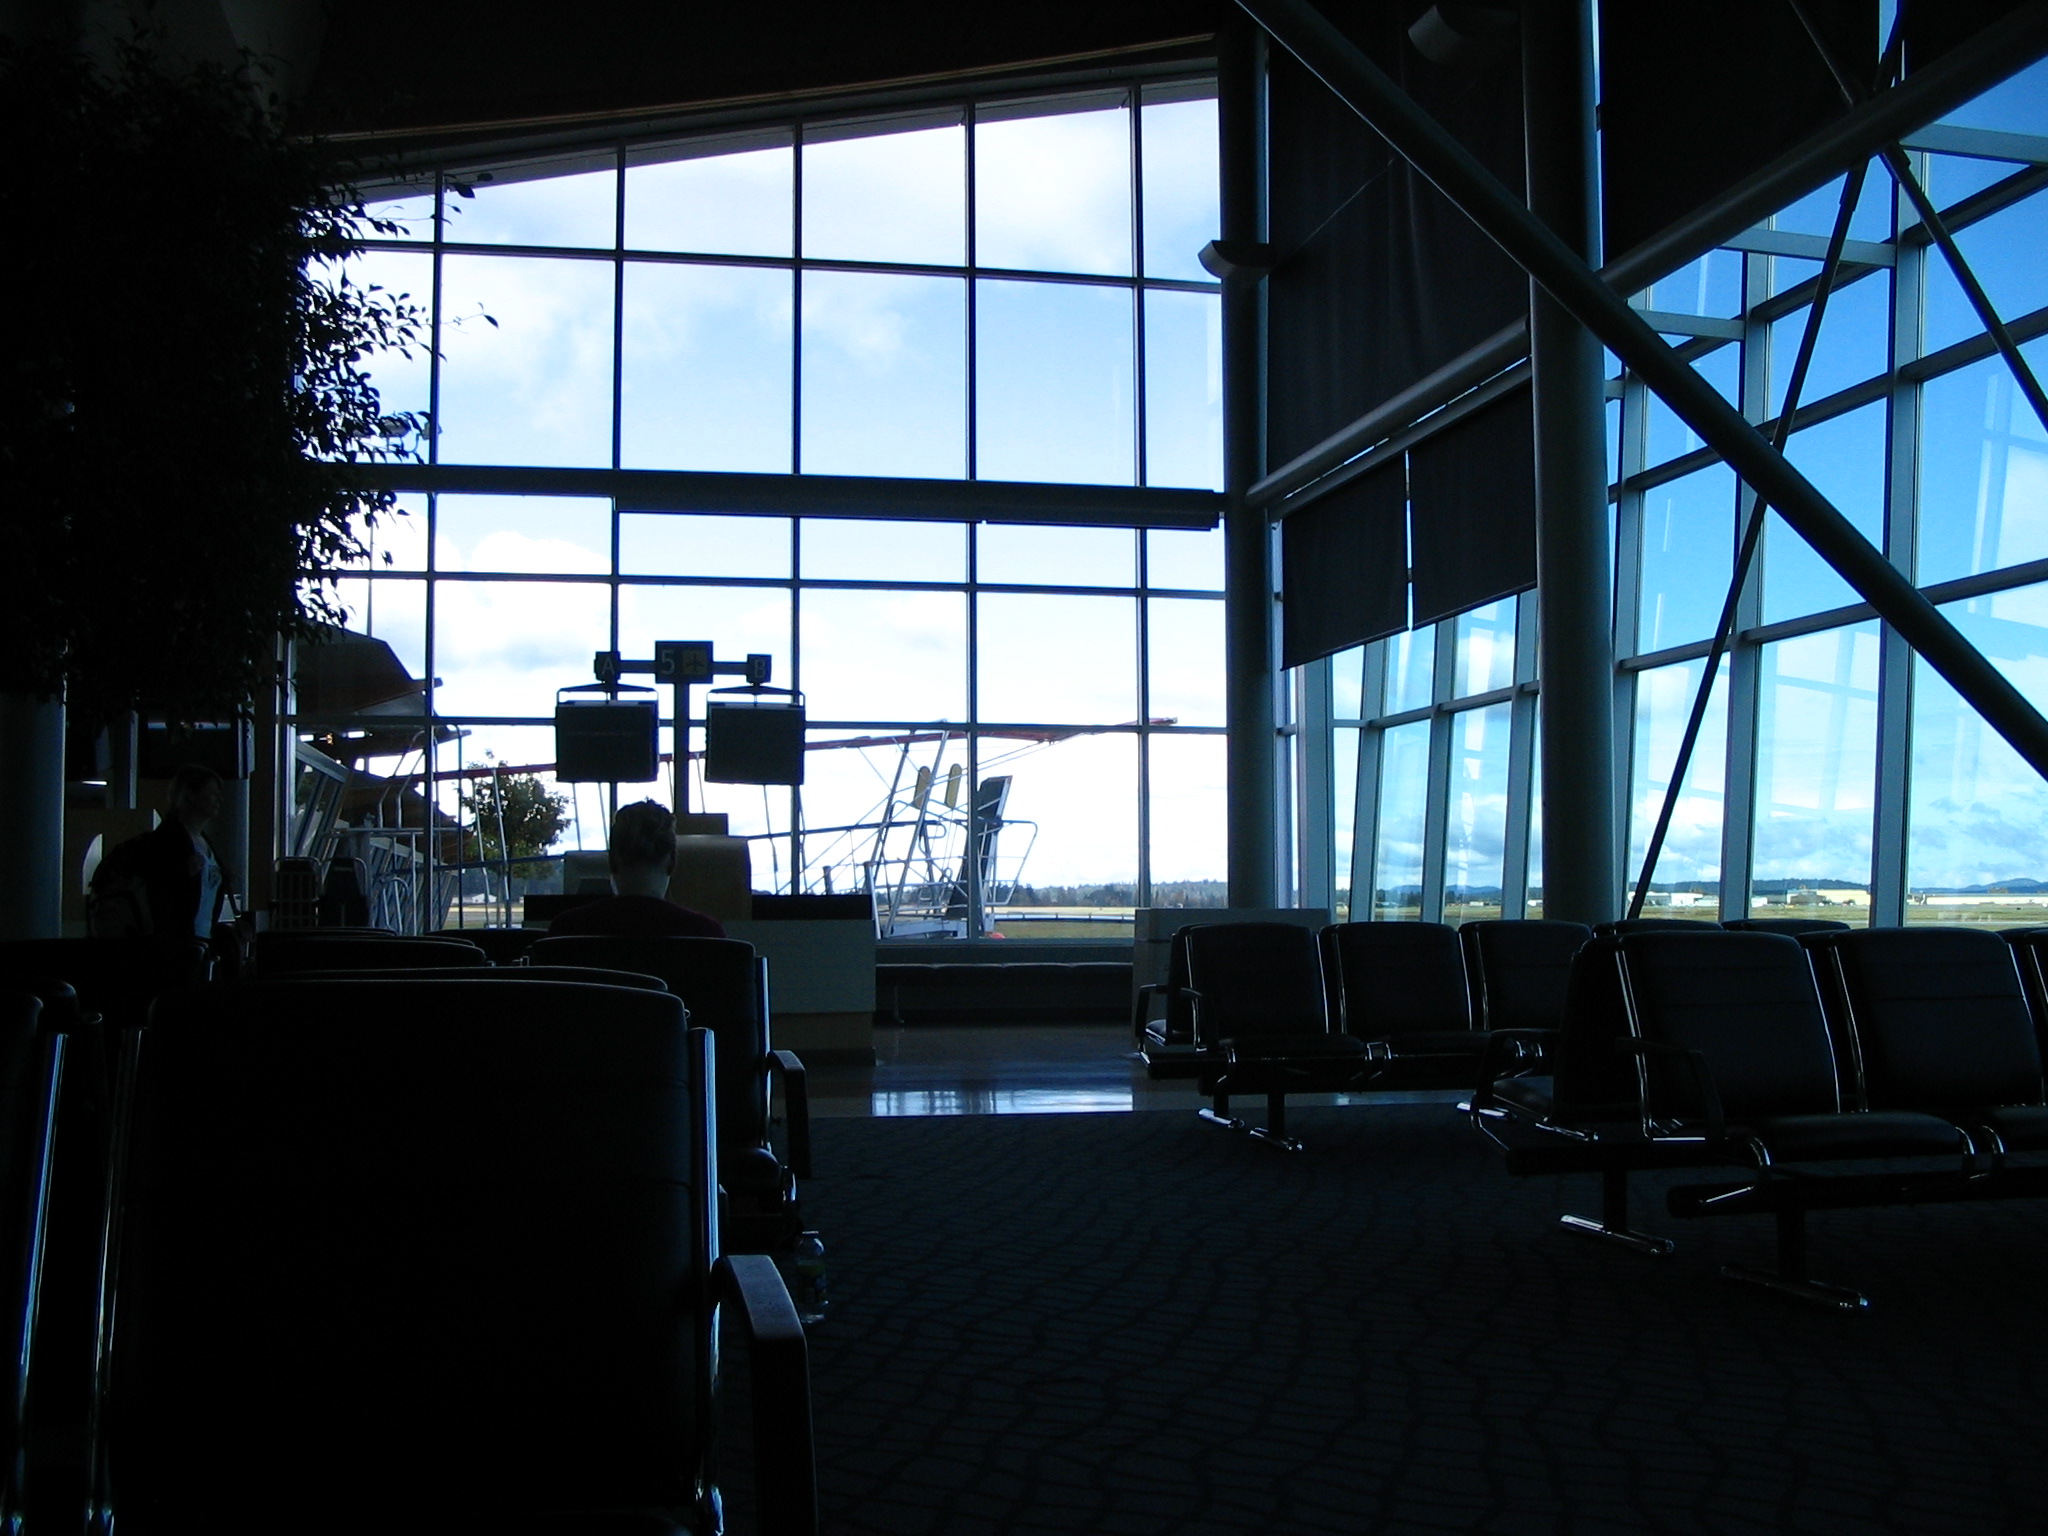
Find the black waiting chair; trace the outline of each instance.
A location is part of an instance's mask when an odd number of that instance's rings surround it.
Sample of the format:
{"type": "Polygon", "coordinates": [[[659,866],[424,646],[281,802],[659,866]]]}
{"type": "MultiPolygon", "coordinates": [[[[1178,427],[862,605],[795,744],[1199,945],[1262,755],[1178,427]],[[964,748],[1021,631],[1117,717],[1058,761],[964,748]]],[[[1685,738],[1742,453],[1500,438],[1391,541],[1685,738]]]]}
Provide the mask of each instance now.
{"type": "Polygon", "coordinates": [[[1782,934],[1713,932],[1696,935],[1646,932],[1621,939],[1622,972],[1644,1074],[1644,1137],[1697,1146],[1701,1160],[1744,1157],[1758,1173],[1751,1186],[1717,1192],[1684,1207],[1684,1191],[1672,1192],[1673,1210],[1693,1215],[1768,1209],[1778,1218],[1778,1266],[1775,1273],[1730,1267],[1730,1276],[1843,1306],[1863,1306],[1861,1296],[1808,1279],[1805,1268],[1804,1212],[1826,1186],[1783,1179],[1784,1165],[1889,1158],[1939,1159],[1943,1174],[1964,1172],[1978,1149],[1964,1130],[1940,1116],[1912,1109],[1856,1109],[1843,1102],[1831,1038],[1805,948],[1782,934]]]}
{"type": "Polygon", "coordinates": [[[1595,937],[1618,937],[1633,933],[1666,931],[1677,932],[1691,932],[1714,931],[1725,926],[1717,921],[1704,918],[1697,919],[1664,917],[1658,918],[1637,917],[1612,920],[1594,924],[1592,930],[1595,937]]]}
{"type": "Polygon", "coordinates": [[[1560,920],[1504,919],[1465,923],[1458,930],[1473,998],[1473,1019],[1487,1031],[1556,1029],[1562,1022],[1566,987],[1574,954],[1592,934],[1588,925],[1560,920]]]}
{"type": "Polygon", "coordinates": [[[1384,1089],[1473,1088],[1489,1036],[1474,1025],[1461,945],[1453,927],[1431,922],[1353,922],[1327,926],[1320,933],[1321,959],[1330,1016],[1336,1029],[1367,1042],[1368,1054],[1377,1060],[1373,1087],[1384,1089]]]}
{"type": "Polygon", "coordinates": [[[668,988],[660,978],[648,974],[563,965],[531,966],[521,964],[504,966],[411,968],[316,971],[287,971],[252,979],[267,982],[329,982],[347,980],[483,980],[515,983],[527,981],[579,982],[667,992],[668,988]]]}
{"type": "Polygon", "coordinates": [[[1285,1102],[1289,1093],[1338,1092],[1367,1086],[1373,1070],[1364,1041],[1330,1028],[1317,934],[1308,928],[1273,921],[1189,925],[1173,935],[1168,974],[1186,979],[1140,989],[1140,1022],[1150,996],[1164,1000],[1170,1021],[1176,1008],[1186,1010],[1199,1089],[1212,1103],[1199,1113],[1207,1120],[1295,1152],[1303,1145],[1286,1133],[1285,1102]],[[1263,1093],[1267,1101],[1267,1122],[1259,1127],[1229,1114],[1232,1096],[1263,1093]]]}
{"type": "Polygon", "coordinates": [[[189,992],[163,1004],[124,1062],[133,1107],[120,1154],[98,1505],[124,1534],[360,1530],[710,1532],[718,1526],[713,1437],[719,1309],[733,1304],[750,1334],[760,1530],[810,1536],[817,1528],[804,1336],[786,1292],[766,1257],[721,1255],[708,1105],[711,1038],[686,1026],[678,998],[640,988],[422,980],[329,982],[321,1013],[359,1021],[343,1029],[278,1027],[304,988],[260,984],[189,992]]]}
{"type": "Polygon", "coordinates": [[[1861,1099],[1871,1109],[1931,1111],[1971,1129],[1993,1154],[2048,1149],[2048,1103],[2044,1103],[2042,1055],[2011,947],[1997,934],[1981,930],[1913,927],[1852,930],[1813,942],[1816,958],[1834,966],[1858,1054],[1856,1077],[1861,1099]]]}
{"type": "Polygon", "coordinates": [[[749,944],[732,939],[579,935],[545,938],[528,949],[529,965],[593,967],[638,972],[658,977],[688,1008],[693,1025],[710,1029],[719,1040],[718,1125],[721,1171],[728,1197],[728,1241],[734,1251],[775,1251],[795,1241],[803,1227],[796,1181],[811,1174],[807,1094],[803,1064],[794,1053],[773,1048],[765,962],[749,944]],[[787,1157],[777,1155],[772,1142],[772,1086],[780,1080],[787,1131],[787,1157]]]}
{"type": "Polygon", "coordinates": [[[391,936],[329,935],[316,931],[257,934],[251,950],[250,975],[258,977],[301,971],[417,969],[484,966],[491,963],[483,949],[461,940],[391,936]]]}
{"type": "Polygon", "coordinates": [[[427,937],[460,941],[473,944],[482,949],[493,964],[505,967],[521,962],[532,945],[547,934],[545,927],[485,927],[481,928],[444,928],[433,930],[427,937]]]}

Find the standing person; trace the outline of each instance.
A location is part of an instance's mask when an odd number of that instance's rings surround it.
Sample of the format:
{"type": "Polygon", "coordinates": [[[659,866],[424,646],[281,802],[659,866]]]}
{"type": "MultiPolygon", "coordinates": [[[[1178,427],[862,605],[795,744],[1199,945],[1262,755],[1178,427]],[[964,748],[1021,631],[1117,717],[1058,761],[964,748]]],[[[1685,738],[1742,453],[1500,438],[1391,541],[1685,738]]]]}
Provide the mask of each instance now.
{"type": "Polygon", "coordinates": [[[620,808],[614,819],[607,853],[615,895],[572,908],[555,919],[549,929],[550,936],[575,935],[726,937],[725,929],[717,920],[669,900],[666,895],[675,864],[677,851],[674,817],[668,808],[650,799],[620,808]]]}
{"type": "Polygon", "coordinates": [[[187,763],[175,772],[166,795],[165,816],[153,830],[118,845],[102,859],[91,880],[95,906],[94,928],[164,935],[189,933],[210,940],[228,895],[222,868],[205,834],[224,806],[225,788],[220,775],[203,765],[187,763]],[[101,913],[118,908],[123,894],[133,904],[127,917],[103,922],[101,913]]]}

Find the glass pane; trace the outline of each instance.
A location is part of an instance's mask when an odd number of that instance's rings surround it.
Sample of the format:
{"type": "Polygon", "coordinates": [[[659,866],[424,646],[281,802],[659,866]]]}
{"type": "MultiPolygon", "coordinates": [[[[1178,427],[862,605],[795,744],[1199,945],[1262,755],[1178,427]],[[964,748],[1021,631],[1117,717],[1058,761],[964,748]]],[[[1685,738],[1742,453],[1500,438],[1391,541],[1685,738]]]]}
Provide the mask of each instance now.
{"type": "Polygon", "coordinates": [[[977,473],[979,478],[1018,481],[1113,484],[1133,484],[1134,430],[1132,296],[1128,290],[1064,284],[982,281],[977,284],[977,473]]]}
{"type": "Polygon", "coordinates": [[[1341,720],[1362,718],[1364,706],[1363,696],[1364,646],[1337,653],[1331,657],[1332,701],[1333,718],[1341,720]]]}
{"type": "Polygon", "coordinates": [[[1922,186],[1940,209],[1945,211],[1978,192],[2014,174],[2016,167],[2009,162],[1985,160],[1959,156],[1926,154],[1926,169],[1921,175],[1922,186]]]}
{"type": "Polygon", "coordinates": [[[1500,917],[1506,822],[1508,763],[1512,706],[1504,703],[1462,713],[1451,719],[1452,753],[1446,840],[1445,898],[1442,920],[1452,924],[1500,917]]]}
{"type": "Polygon", "coordinates": [[[1644,494],[1638,650],[1645,653],[1711,637],[1717,624],[1732,574],[1735,540],[1736,488],[1733,473],[1720,464],[1655,488],[1644,494]]]}
{"type": "Polygon", "coordinates": [[[791,467],[793,275],[759,268],[632,264],[625,268],[621,384],[621,462],[625,467],[787,473],[791,467]]]}
{"type": "Polygon", "coordinates": [[[437,583],[434,627],[436,672],[441,680],[435,706],[443,714],[550,717],[558,688],[592,682],[592,656],[611,646],[611,589],[602,583],[486,582],[444,578],[437,583]]]}
{"type": "Polygon", "coordinates": [[[1921,394],[1922,424],[1919,469],[1920,518],[1918,532],[1919,581],[1931,584],[2048,556],[2048,435],[2016,386],[2003,360],[1992,358],[1927,382],[1921,394]]]}
{"type": "Polygon", "coordinates": [[[1146,354],[1146,481],[1147,485],[1222,489],[1220,298],[1214,295],[1155,291],[1145,294],[1146,354]]]}
{"type": "Polygon", "coordinates": [[[509,572],[610,574],[610,502],[603,498],[443,495],[438,498],[435,531],[435,569],[444,572],[509,572]]]}
{"type": "MultiPolygon", "coordinates": [[[[482,927],[522,924],[525,894],[556,894],[562,890],[560,855],[571,851],[603,852],[608,838],[608,804],[601,785],[559,783],[554,776],[555,745],[552,726],[468,726],[465,735],[436,747],[434,802],[439,812],[471,835],[446,841],[443,849],[457,854],[458,864],[450,871],[453,899],[443,914],[429,916],[425,926],[482,927]],[[568,820],[540,859],[518,861],[507,871],[494,818],[478,829],[475,802],[479,792],[514,775],[532,777],[537,795],[556,799],[568,820]]],[[[622,800],[632,801],[655,786],[621,786],[622,800]]],[[[517,832],[508,836],[515,853],[521,849],[517,832]]],[[[665,785],[658,798],[666,802],[665,785]]]]}
{"type": "MultiPolygon", "coordinates": [[[[1724,661],[1718,672],[1694,751],[1662,849],[1647,906],[1685,905],[1684,897],[1718,896],[1721,870],[1725,793],[1728,664],[1724,661]]],[[[1638,673],[1632,750],[1628,863],[1624,874],[1630,893],[1639,878],[1652,831],[1663,807],[1704,666],[1703,659],[1638,673]]],[[[1732,907],[1727,916],[1741,915],[1732,907]]]]}
{"type": "Polygon", "coordinates": [[[1384,643],[1386,647],[1385,713],[1394,714],[1428,705],[1434,697],[1433,687],[1436,628],[1431,626],[1389,637],[1384,643]]]}
{"type": "Polygon", "coordinates": [[[1459,616],[1455,623],[1455,651],[1453,697],[1463,697],[1509,686],[1514,681],[1517,601],[1509,597],[1459,616]]]}
{"type": "Polygon", "coordinates": [[[1528,894],[1525,916],[1531,919],[1540,919],[1544,916],[1543,899],[1543,822],[1542,709],[1539,695],[1531,743],[1531,784],[1529,813],[1528,894]]]}
{"type": "Polygon", "coordinates": [[[1226,905],[1226,740],[1219,736],[1156,734],[1149,738],[1150,780],[1150,856],[1153,904],[1167,906],[1226,905]]]}
{"type": "Polygon", "coordinates": [[[446,242],[613,248],[617,223],[617,175],[610,153],[564,162],[546,162],[448,173],[443,238],[446,242]]]}
{"type": "Polygon", "coordinates": [[[1771,644],[1761,649],[1753,897],[1796,908],[1858,906],[1863,912],[1831,914],[1867,922],[1871,860],[1877,711],[1878,635],[1875,622],[1771,644]]]}
{"type": "Polygon", "coordinates": [[[1144,270],[1147,276],[1209,281],[1210,277],[1197,258],[1200,251],[1220,230],[1217,108],[1213,97],[1191,100],[1158,100],[1159,93],[1147,91],[1142,112],[1142,170],[1144,205],[1144,270]]]}
{"type": "Polygon", "coordinates": [[[803,255],[818,258],[960,265],[965,261],[965,130],[956,121],[940,126],[930,116],[902,120],[900,129],[877,123],[806,129],[802,153],[803,255]]]}
{"type": "Polygon", "coordinates": [[[805,590],[800,607],[801,686],[807,693],[810,717],[821,720],[963,720],[966,716],[966,598],[957,593],[805,590]]]}
{"type": "Polygon", "coordinates": [[[619,557],[621,572],[634,574],[788,578],[790,574],[791,523],[785,518],[643,513],[625,513],[620,516],[619,557]]]}
{"type": "Polygon", "coordinates": [[[444,257],[440,459],[452,463],[608,466],[611,462],[613,267],[610,262],[479,256],[444,257]]]}
{"type": "Polygon", "coordinates": [[[803,275],[802,467],[806,472],[958,478],[965,475],[965,298],[963,281],[952,278],[810,271],[803,275]]]}
{"type": "MultiPolygon", "coordinates": [[[[619,650],[629,658],[652,657],[657,640],[710,640],[718,662],[737,661],[752,653],[765,653],[773,659],[772,685],[789,687],[793,670],[790,593],[784,588],[622,585],[619,594],[619,650]]],[[[692,717],[702,719],[707,689],[692,689],[692,717]]],[[[672,712],[671,695],[665,689],[661,709],[665,716],[672,712]]],[[[715,686],[731,686],[743,680],[729,677],[715,686]]],[[[646,683],[646,677],[627,679],[646,683]]]]}
{"type": "MultiPolygon", "coordinates": [[[[402,350],[381,348],[367,353],[357,362],[377,391],[380,409],[386,414],[413,413],[427,423],[431,404],[432,300],[433,283],[432,257],[424,252],[366,251],[350,258],[340,268],[347,282],[386,311],[395,305],[418,311],[418,342],[402,350]]],[[[390,446],[390,457],[406,456],[410,448],[425,453],[425,439],[416,437],[405,444],[390,446]]],[[[315,268],[316,280],[332,281],[334,267],[315,268]]]]}
{"type": "Polygon", "coordinates": [[[427,569],[428,497],[417,494],[400,494],[390,512],[380,514],[372,524],[361,511],[350,518],[350,527],[365,549],[364,559],[345,562],[341,568],[385,572],[423,572],[427,569]]]}
{"type": "MultiPolygon", "coordinates": [[[[1120,733],[1078,737],[1055,743],[1023,743],[981,736],[979,771],[983,782],[998,775],[1012,779],[998,849],[998,878],[1005,881],[1018,879],[1042,890],[1049,885],[1072,888],[1084,907],[1121,914],[1134,904],[1137,866],[1137,752],[1135,735],[1120,733]]],[[[1101,939],[1129,938],[1129,931],[1102,925],[1101,939]]]]}
{"type": "Polygon", "coordinates": [[[365,194],[363,206],[368,219],[396,227],[364,231],[370,239],[431,241],[434,237],[435,194],[430,185],[421,189],[373,188],[365,194]]]}
{"type": "MultiPolygon", "coordinates": [[[[1882,243],[1892,238],[1893,183],[1881,161],[1870,164],[1850,225],[1849,239],[1882,243]]],[[[1831,235],[1840,210],[1846,178],[1839,176],[1783,210],[1771,220],[1773,228],[1823,236],[1831,235]]]]}
{"type": "Polygon", "coordinates": [[[1146,532],[1146,581],[1150,587],[1192,590],[1222,590],[1224,578],[1224,537],[1222,528],[1198,531],[1160,530],[1146,532]]]}
{"type": "MultiPolygon", "coordinates": [[[[1702,448],[1705,444],[1675,412],[1654,394],[1647,394],[1645,466],[1654,466],[1702,448]]],[[[1718,347],[1694,362],[1695,371],[1732,403],[1737,401],[1739,393],[1740,347],[1732,343],[1718,347]]]]}
{"type": "MultiPolygon", "coordinates": [[[[1955,233],[1956,243],[1997,314],[2007,321],[2048,304],[2048,265],[2040,258],[2048,242],[2048,198],[2037,194],[1955,233]]],[[[1923,350],[1931,351],[1982,332],[1983,327],[1947,263],[1934,248],[1927,252],[1927,296],[1923,350]]],[[[2048,111],[2033,132],[2048,130],[2048,111]]]]}
{"type": "Polygon", "coordinates": [[[347,578],[334,583],[335,596],[349,614],[346,627],[353,633],[368,635],[389,644],[400,663],[415,680],[424,680],[428,677],[426,653],[426,581],[347,578]]]}
{"type": "Polygon", "coordinates": [[[2040,134],[2048,123],[2048,59],[2031,65],[1969,102],[1945,115],[1942,121],[1955,125],[2040,134]]]}
{"type": "Polygon", "coordinates": [[[1127,107],[1120,102],[1107,106],[1094,97],[1087,110],[1062,110],[1053,102],[987,110],[978,116],[975,128],[976,262],[980,267],[1128,275],[1132,269],[1130,121],[1127,107]]]}
{"type": "Polygon", "coordinates": [[[1041,723],[1123,724],[1135,721],[1137,714],[1135,605],[1132,599],[1054,595],[984,594],[978,598],[979,720],[1041,723]]]}
{"type": "Polygon", "coordinates": [[[960,524],[933,522],[898,522],[832,518],[810,518],[800,524],[801,568],[805,579],[940,582],[965,582],[967,528],[960,524]]]}
{"type": "MultiPolygon", "coordinates": [[[[1925,662],[1915,662],[1910,825],[1907,854],[1908,922],[1985,922],[2001,927],[2042,922],[2040,883],[2048,866],[2048,785],[1925,662]]],[[[1943,613],[2031,699],[2048,698],[2048,587],[2034,586],[1944,606],[1943,613]]]]}
{"type": "MultiPolygon", "coordinates": [[[[1886,406],[1881,401],[1794,434],[1787,444],[1787,457],[1865,537],[1882,547],[1886,406]]],[[[1774,511],[1767,527],[1762,555],[1764,566],[1764,622],[1768,623],[1861,601],[1851,587],[1796,533],[1774,511]]]]}
{"type": "Polygon", "coordinates": [[[1717,249],[1677,270],[1648,290],[1648,308],[1676,313],[1728,318],[1741,313],[1743,257],[1739,252],[1717,249]]]}
{"type": "Polygon", "coordinates": [[[1374,904],[1371,916],[1376,919],[1435,920],[1435,914],[1420,911],[1430,723],[1420,720],[1382,733],[1378,826],[1374,865],[1374,904]]]}
{"type": "MultiPolygon", "coordinates": [[[[1890,358],[1890,283],[1888,275],[1879,271],[1829,295],[1815,351],[1801,395],[1801,404],[1808,404],[1885,372],[1890,358]]],[[[1802,309],[1775,322],[1770,329],[1771,415],[1780,415],[1810,311],[1802,309]]]]}
{"type": "Polygon", "coordinates": [[[1224,725],[1225,660],[1224,605],[1216,601],[1149,599],[1148,621],[1149,677],[1149,715],[1154,721],[1165,718],[1184,726],[1224,725]]]}
{"type": "Polygon", "coordinates": [[[986,584],[1016,584],[1129,587],[1136,585],[1136,534],[1130,529],[1041,526],[991,523],[980,525],[977,534],[977,581],[986,584]]]}
{"type": "Polygon", "coordinates": [[[629,151],[625,179],[625,244],[629,249],[771,256],[791,255],[794,213],[793,154],[787,129],[762,133],[629,151]]]}

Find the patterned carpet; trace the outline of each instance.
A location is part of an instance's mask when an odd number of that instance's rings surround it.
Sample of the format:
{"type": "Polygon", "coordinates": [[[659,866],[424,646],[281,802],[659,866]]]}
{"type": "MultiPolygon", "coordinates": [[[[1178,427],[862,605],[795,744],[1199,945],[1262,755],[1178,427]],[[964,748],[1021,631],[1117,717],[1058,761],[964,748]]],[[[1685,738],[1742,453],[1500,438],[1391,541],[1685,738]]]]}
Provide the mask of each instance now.
{"type": "Polygon", "coordinates": [[[2048,1517],[2048,1231],[2040,1204],[1830,1213],[1813,1218],[1813,1272],[1867,1291],[1868,1315],[1837,1315],[1718,1279],[1721,1262],[1770,1262],[1768,1221],[1670,1222],[1653,1179],[1641,1179],[1638,1224],[1679,1238],[1675,1257],[1649,1260],[1558,1230],[1557,1213],[1595,1208],[1593,1180],[1513,1180],[1464,1119],[1440,1105],[1300,1111],[1307,1154],[1289,1157],[1174,1113],[824,1121],[806,1202],[830,1249],[833,1316],[814,1332],[812,1357],[824,1530],[834,1536],[978,1536],[982,1533],[1519,1533],[2038,1532],[2048,1517]]]}

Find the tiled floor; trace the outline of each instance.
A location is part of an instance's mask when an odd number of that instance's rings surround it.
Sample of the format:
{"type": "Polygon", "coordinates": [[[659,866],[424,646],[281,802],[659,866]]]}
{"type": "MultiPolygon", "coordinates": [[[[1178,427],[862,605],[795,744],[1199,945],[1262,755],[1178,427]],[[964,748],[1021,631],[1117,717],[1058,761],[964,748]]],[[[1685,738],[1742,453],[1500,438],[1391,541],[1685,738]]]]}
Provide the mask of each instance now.
{"type": "MultiPolygon", "coordinates": [[[[1151,1082],[1131,1052],[1129,1028],[1119,1024],[876,1027],[874,1067],[811,1067],[807,1073],[810,1109],[813,1116],[903,1116],[1035,1113],[1096,1113],[1147,1110],[1193,1111],[1203,1103],[1190,1081],[1151,1082]]],[[[1290,1107],[1365,1102],[1345,1095],[1290,1096],[1290,1107]]],[[[1370,1101],[1454,1099],[1457,1094],[1374,1095],[1370,1101]]],[[[1247,1102],[1246,1111],[1259,1119],[1264,1105],[1247,1102]]]]}

